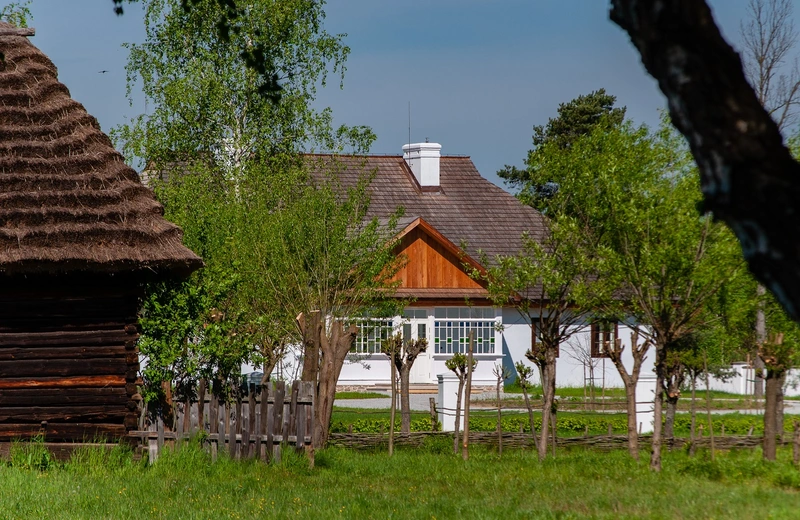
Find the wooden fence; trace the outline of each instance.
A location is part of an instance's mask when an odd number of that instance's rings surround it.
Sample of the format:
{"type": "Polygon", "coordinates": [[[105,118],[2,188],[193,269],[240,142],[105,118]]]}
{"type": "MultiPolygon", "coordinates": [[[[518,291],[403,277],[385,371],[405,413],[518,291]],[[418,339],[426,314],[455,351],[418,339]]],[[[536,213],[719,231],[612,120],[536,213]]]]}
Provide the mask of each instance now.
{"type": "Polygon", "coordinates": [[[146,444],[150,463],[158,459],[160,450],[166,445],[179,443],[194,436],[202,439],[215,461],[220,452],[227,452],[232,459],[259,458],[265,461],[280,460],[282,447],[290,446],[300,451],[306,451],[313,461],[313,430],[314,400],[313,383],[296,381],[288,389],[284,382],[269,383],[265,386],[252,385],[244,398],[228,403],[214,396],[206,395],[204,382],[200,383],[197,393],[199,399],[176,404],[173,430],[168,432],[163,416],[151,417],[143,412],[140,430],[128,434],[146,444]]]}
{"type": "MultiPolygon", "coordinates": [[[[330,433],[327,445],[353,449],[382,449],[388,445],[388,433],[330,433]]],[[[627,449],[627,435],[594,435],[590,436],[558,437],[556,445],[560,448],[575,447],[579,446],[601,450],[627,449]]],[[[448,447],[452,447],[453,432],[412,432],[408,434],[395,433],[394,446],[421,447],[427,440],[442,439],[448,447]]],[[[763,436],[721,436],[714,439],[716,449],[752,448],[763,444],[763,436]]],[[[528,448],[535,449],[530,433],[502,432],[502,444],[504,448],[528,448]]],[[[471,445],[479,445],[498,446],[498,432],[469,432],[469,441],[471,445]]],[[[680,449],[687,443],[689,439],[676,437],[671,439],[664,439],[664,445],[669,449],[680,449]]],[[[697,448],[707,448],[711,445],[709,437],[701,437],[694,440],[697,448]]],[[[643,434],[640,438],[640,449],[649,449],[651,436],[643,434]]],[[[790,445],[792,440],[778,440],[779,445],[790,445]]]]}

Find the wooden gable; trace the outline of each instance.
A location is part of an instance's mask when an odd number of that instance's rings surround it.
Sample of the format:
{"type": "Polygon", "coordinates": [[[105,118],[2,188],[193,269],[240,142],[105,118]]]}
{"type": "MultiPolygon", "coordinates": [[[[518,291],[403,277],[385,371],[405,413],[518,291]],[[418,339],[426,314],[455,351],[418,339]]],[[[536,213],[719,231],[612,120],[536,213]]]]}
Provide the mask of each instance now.
{"type": "Polygon", "coordinates": [[[485,294],[485,284],[477,282],[468,275],[463,265],[467,264],[482,270],[481,266],[468,256],[464,256],[456,246],[422,219],[418,218],[401,233],[397,254],[404,256],[405,264],[394,278],[400,281],[399,292],[414,294],[408,289],[464,289],[466,294],[485,294]]]}

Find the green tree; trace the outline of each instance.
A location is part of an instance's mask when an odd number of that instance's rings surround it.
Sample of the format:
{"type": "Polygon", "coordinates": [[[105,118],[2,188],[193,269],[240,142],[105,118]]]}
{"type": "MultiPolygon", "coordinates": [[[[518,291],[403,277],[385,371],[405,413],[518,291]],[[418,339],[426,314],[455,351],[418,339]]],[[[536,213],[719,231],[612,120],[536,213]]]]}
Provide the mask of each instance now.
{"type": "Polygon", "coordinates": [[[651,465],[660,468],[662,402],[671,366],[679,376],[681,370],[674,356],[668,356],[672,346],[705,325],[704,308],[728,278],[735,274],[742,264],[741,254],[730,232],[697,211],[700,195],[698,177],[686,147],[665,123],[657,132],[651,132],[645,127],[635,128],[629,123],[608,127],[597,127],[589,134],[574,140],[567,148],[546,144],[528,157],[536,162],[528,166],[531,186],[550,182],[557,186],[553,193],[533,200],[538,208],[552,218],[563,214],[579,224],[588,244],[594,245],[597,255],[596,272],[623,297],[599,299],[594,303],[599,314],[624,319],[655,347],[657,382],[656,417],[651,465]]]}
{"type": "Polygon", "coordinates": [[[622,123],[625,115],[625,107],[613,107],[617,97],[607,94],[603,88],[586,95],[581,95],[570,101],[559,105],[557,117],[549,119],[547,125],[534,125],[533,130],[533,147],[528,153],[524,168],[506,165],[497,175],[512,187],[519,188],[521,193],[526,193],[530,196],[547,195],[552,187],[550,179],[531,184],[533,170],[537,167],[539,160],[537,156],[545,145],[551,144],[562,149],[568,148],[577,139],[592,132],[595,127],[613,127],[622,123]]]}
{"type": "Polygon", "coordinates": [[[31,2],[30,0],[18,1],[11,2],[1,8],[0,9],[0,21],[6,22],[16,27],[23,28],[27,28],[30,20],[32,20],[32,14],[29,6],[31,2]]]}
{"type": "Polygon", "coordinates": [[[396,285],[392,280],[399,266],[399,260],[394,254],[396,218],[383,222],[365,219],[369,201],[367,189],[372,177],[366,176],[349,188],[338,184],[334,157],[326,162],[308,165],[317,174],[313,177],[303,175],[304,182],[271,184],[242,195],[244,202],[240,218],[241,239],[236,242],[242,272],[249,285],[249,294],[264,307],[278,309],[285,316],[297,317],[293,334],[303,346],[303,380],[317,381],[317,398],[315,408],[314,437],[316,446],[323,446],[327,439],[337,380],[357,333],[352,319],[368,315],[379,316],[396,315],[398,303],[391,296],[396,285]],[[267,205],[262,202],[272,196],[280,201],[278,206],[267,205]]]}
{"type": "MultiPolygon", "coordinates": [[[[151,110],[112,133],[128,157],[148,165],[145,173],[165,208],[166,216],[183,227],[187,244],[204,258],[207,268],[176,288],[153,287],[145,309],[151,317],[144,340],[158,338],[146,348],[167,348],[181,356],[150,354],[152,374],[157,375],[158,361],[198,374],[215,374],[221,382],[235,375],[241,362],[260,363],[268,375],[288,344],[302,337],[295,322],[294,307],[279,304],[273,289],[265,283],[265,269],[280,276],[313,277],[309,273],[328,260],[327,254],[381,250],[386,241],[382,230],[361,224],[368,198],[351,199],[327,180],[314,187],[298,152],[308,149],[367,149],[373,136],[367,128],[332,128],[330,110],[317,111],[311,106],[318,86],[324,85],[330,72],[341,74],[349,48],[323,28],[323,2],[251,0],[236,3],[248,16],[237,18],[238,29],[223,37],[216,24],[226,9],[214,0],[195,0],[187,11],[180,0],[146,0],[145,5],[146,41],[129,47],[130,55],[127,67],[129,87],[140,81],[151,110]],[[263,97],[259,77],[239,48],[250,45],[269,45],[281,76],[281,98],[263,97]],[[296,264],[261,262],[255,243],[292,247],[296,264]],[[329,237],[315,230],[316,245],[308,242],[311,236],[297,234],[316,225],[332,225],[329,237]],[[159,317],[169,312],[182,317],[183,327],[172,327],[159,317]],[[366,246],[366,232],[383,241],[366,246]],[[340,240],[336,248],[323,248],[333,236],[340,240]]],[[[347,271],[341,264],[307,283],[309,287],[334,286],[344,295],[359,266],[351,262],[347,271]]],[[[326,311],[327,307],[310,304],[303,309],[326,311]]],[[[162,371],[163,378],[176,372],[162,371]]]]}

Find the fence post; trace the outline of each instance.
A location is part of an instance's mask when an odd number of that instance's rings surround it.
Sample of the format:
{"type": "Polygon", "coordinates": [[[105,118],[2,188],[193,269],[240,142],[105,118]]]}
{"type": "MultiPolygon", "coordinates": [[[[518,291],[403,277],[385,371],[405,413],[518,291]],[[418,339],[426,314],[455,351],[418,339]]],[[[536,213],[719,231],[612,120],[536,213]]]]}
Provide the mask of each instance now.
{"type": "Polygon", "coordinates": [[[436,425],[437,427],[436,405],[435,398],[431,397],[429,400],[429,404],[431,423],[431,431],[437,431],[436,425]]]}

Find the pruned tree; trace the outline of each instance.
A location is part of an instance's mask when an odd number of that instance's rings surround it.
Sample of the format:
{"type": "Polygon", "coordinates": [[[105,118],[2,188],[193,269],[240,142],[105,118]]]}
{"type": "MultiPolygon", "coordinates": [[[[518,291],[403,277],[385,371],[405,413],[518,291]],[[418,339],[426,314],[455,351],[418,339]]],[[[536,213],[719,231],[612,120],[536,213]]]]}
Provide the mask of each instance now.
{"type": "MultiPolygon", "coordinates": [[[[459,352],[455,352],[452,357],[445,361],[446,368],[455,374],[459,382],[456,401],[454,435],[454,454],[459,454],[459,433],[461,418],[461,412],[462,398],[469,371],[470,371],[467,355],[459,352]]],[[[477,360],[473,360],[471,369],[473,370],[477,364],[477,360]]],[[[464,398],[469,399],[469,395],[464,398]]]]}
{"type": "Polygon", "coordinates": [[[428,343],[426,338],[412,339],[403,340],[402,335],[398,334],[381,344],[381,352],[389,357],[391,369],[396,372],[400,382],[401,424],[401,433],[406,434],[410,433],[411,416],[410,399],[410,374],[414,363],[419,355],[426,351],[428,343]]]}
{"type": "Polygon", "coordinates": [[[643,362],[651,345],[650,341],[646,339],[640,343],[638,331],[634,330],[631,334],[631,348],[630,352],[633,362],[630,373],[623,363],[623,354],[625,347],[621,339],[617,337],[614,342],[604,342],[602,346],[616,368],[624,384],[626,399],[628,447],[629,453],[633,458],[638,460],[639,456],[637,418],[636,390],[643,362]]]}
{"type": "Polygon", "coordinates": [[[515,366],[517,377],[517,382],[522,390],[525,403],[528,413],[529,423],[533,444],[538,447],[539,443],[537,437],[536,429],[534,419],[533,407],[530,400],[529,391],[531,387],[531,383],[530,379],[533,372],[532,368],[521,361],[518,361],[515,366]]]}
{"type": "MultiPolygon", "coordinates": [[[[793,22],[793,2],[789,0],[749,0],[748,5],[748,18],[739,26],[742,39],[744,71],[760,102],[775,121],[782,133],[796,123],[798,110],[800,106],[800,70],[797,59],[792,60],[791,54],[797,44],[798,34],[793,22]]],[[[765,287],[759,283],[756,290],[759,301],[756,319],[756,342],[761,345],[767,338],[767,326],[765,316],[765,287]]],[[[755,379],[754,392],[757,399],[763,396],[764,366],[761,356],[755,355],[755,379]]],[[[780,394],[774,402],[779,407],[774,411],[778,426],[782,426],[782,384],[779,389],[780,394]]]]}
{"type": "Polygon", "coordinates": [[[498,454],[502,456],[502,435],[503,431],[502,426],[502,407],[501,392],[504,383],[507,378],[510,377],[511,373],[508,368],[501,364],[497,364],[493,367],[492,371],[496,378],[497,419],[496,428],[498,438],[498,454]]]}

